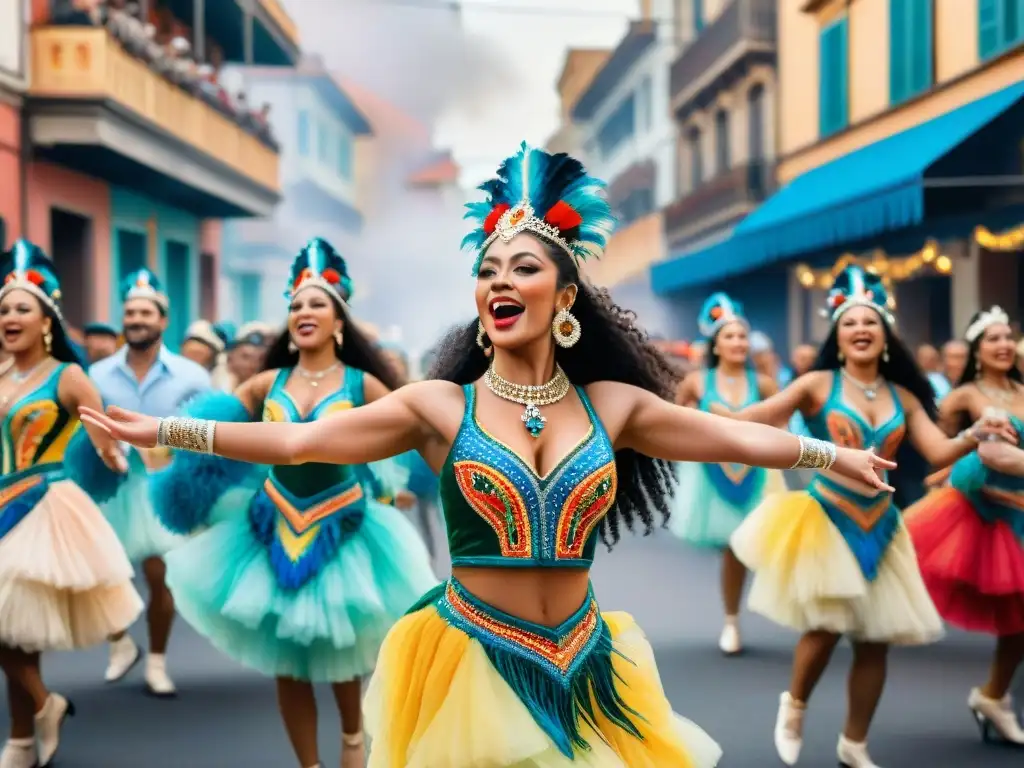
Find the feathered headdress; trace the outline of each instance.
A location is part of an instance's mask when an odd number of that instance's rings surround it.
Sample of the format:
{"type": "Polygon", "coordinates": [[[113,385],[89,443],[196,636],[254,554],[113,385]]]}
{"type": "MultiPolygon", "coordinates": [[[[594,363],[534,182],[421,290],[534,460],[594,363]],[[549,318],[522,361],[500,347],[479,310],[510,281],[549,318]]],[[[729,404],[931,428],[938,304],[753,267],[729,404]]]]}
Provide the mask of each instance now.
{"type": "Polygon", "coordinates": [[[486,201],[467,204],[465,218],[476,220],[480,225],[463,239],[462,248],[479,250],[472,273],[477,274],[486,249],[497,239],[508,242],[521,232],[530,232],[558,245],[578,263],[589,258],[600,258],[616,223],[603,193],[605,183],[587,174],[581,162],[564,153],[550,154],[540,149],[530,148],[524,141],[518,153],[503,162],[494,178],[483,183],[479,188],[489,196],[486,201]]]}
{"type": "Polygon", "coordinates": [[[827,306],[822,312],[823,316],[829,317],[832,323],[836,323],[845,311],[855,306],[866,306],[876,310],[890,326],[895,325],[895,319],[891,311],[893,303],[880,276],[857,265],[849,265],[837,277],[827,297],[827,306]]]}
{"type": "Polygon", "coordinates": [[[39,246],[20,238],[5,256],[5,276],[0,292],[0,299],[12,290],[19,289],[25,290],[33,294],[53,312],[59,322],[63,323],[63,318],[59,303],[61,299],[60,283],[54,271],[52,263],[39,246]]]}
{"type": "Polygon", "coordinates": [[[728,295],[722,292],[716,292],[705,301],[698,318],[698,327],[701,334],[707,339],[711,339],[724,324],[731,322],[740,322],[745,325],[749,325],[743,313],[741,304],[732,300],[728,295]]]}
{"type": "Polygon", "coordinates": [[[142,268],[126,277],[122,284],[122,303],[135,299],[147,299],[154,302],[165,314],[169,309],[170,303],[169,298],[162,288],[159,279],[148,268],[142,268]]]}
{"type": "Polygon", "coordinates": [[[353,295],[353,285],[347,270],[346,262],[327,241],[321,238],[314,238],[307,243],[294,260],[292,267],[289,288],[284,294],[290,301],[302,290],[309,287],[318,287],[326,291],[345,306],[353,295]]]}
{"type": "Polygon", "coordinates": [[[998,306],[993,306],[991,309],[981,312],[978,317],[968,328],[965,334],[965,338],[968,343],[972,343],[980,337],[987,329],[993,325],[1002,324],[1009,325],[1010,321],[1008,314],[998,306]]]}

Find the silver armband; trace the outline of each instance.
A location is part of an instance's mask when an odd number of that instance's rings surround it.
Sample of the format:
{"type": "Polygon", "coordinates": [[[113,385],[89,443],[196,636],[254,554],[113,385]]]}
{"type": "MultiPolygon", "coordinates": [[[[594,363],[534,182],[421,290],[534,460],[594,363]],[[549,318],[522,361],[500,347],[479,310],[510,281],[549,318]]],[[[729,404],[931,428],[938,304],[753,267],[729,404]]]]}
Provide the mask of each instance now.
{"type": "Polygon", "coordinates": [[[170,417],[159,420],[158,427],[157,442],[158,446],[200,453],[212,454],[215,434],[216,422],[211,420],[204,420],[181,417],[170,417]]]}
{"type": "Polygon", "coordinates": [[[796,461],[790,469],[806,469],[829,470],[835,462],[837,454],[836,445],[832,443],[807,437],[799,437],[800,452],[796,461]]]}

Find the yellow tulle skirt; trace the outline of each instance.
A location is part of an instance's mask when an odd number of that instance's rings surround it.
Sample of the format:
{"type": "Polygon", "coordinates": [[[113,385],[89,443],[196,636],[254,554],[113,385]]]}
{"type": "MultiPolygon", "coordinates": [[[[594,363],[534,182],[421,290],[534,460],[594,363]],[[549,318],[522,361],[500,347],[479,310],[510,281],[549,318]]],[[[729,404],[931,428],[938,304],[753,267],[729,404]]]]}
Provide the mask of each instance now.
{"type": "Polygon", "coordinates": [[[495,630],[491,637],[455,620],[443,595],[453,582],[430,595],[391,630],[384,644],[365,701],[365,726],[371,741],[369,763],[371,768],[562,768],[580,765],[603,768],[714,768],[722,757],[720,747],[696,725],[675,714],[663,691],[650,644],[631,617],[624,613],[591,614],[568,627],[558,653],[565,661],[596,621],[611,642],[607,680],[614,681],[614,693],[603,688],[600,669],[593,679],[569,683],[583,706],[573,706],[578,734],[586,744],[574,743],[567,749],[562,737],[552,737],[557,719],[548,709],[557,708],[559,695],[533,697],[522,692],[532,685],[543,688],[529,662],[501,649],[513,634],[526,645],[543,640],[530,639],[530,627],[549,635],[551,631],[507,616],[476,602],[473,606],[478,622],[495,630]],[[599,699],[616,700],[621,711],[628,714],[629,724],[603,709],[599,699]],[[509,622],[507,632],[493,622],[509,622]]]}
{"type": "Polygon", "coordinates": [[[924,584],[910,537],[889,498],[865,499],[818,480],[806,491],[790,492],[767,498],[741,525],[730,539],[734,553],[754,573],[748,599],[750,609],[782,625],[799,631],[822,630],[842,634],[859,641],[911,645],[932,643],[943,635],[943,625],[924,584]],[[878,516],[872,527],[872,516],[878,516]]]}

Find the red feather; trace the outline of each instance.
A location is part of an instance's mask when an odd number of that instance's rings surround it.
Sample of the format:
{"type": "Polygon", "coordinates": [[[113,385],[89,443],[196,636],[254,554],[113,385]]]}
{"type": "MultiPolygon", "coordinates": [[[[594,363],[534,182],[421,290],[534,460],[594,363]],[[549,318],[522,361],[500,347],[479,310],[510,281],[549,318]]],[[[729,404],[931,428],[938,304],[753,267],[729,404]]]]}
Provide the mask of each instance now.
{"type": "Polygon", "coordinates": [[[334,269],[328,268],[322,272],[322,276],[328,283],[335,284],[341,282],[341,277],[339,273],[334,269]]]}
{"type": "Polygon", "coordinates": [[[568,231],[580,226],[583,220],[579,213],[564,201],[558,201],[546,214],[545,219],[548,223],[556,227],[563,232],[568,231]]]}
{"type": "Polygon", "coordinates": [[[488,235],[492,234],[495,230],[500,217],[512,207],[504,202],[494,207],[483,223],[484,232],[488,235]]]}

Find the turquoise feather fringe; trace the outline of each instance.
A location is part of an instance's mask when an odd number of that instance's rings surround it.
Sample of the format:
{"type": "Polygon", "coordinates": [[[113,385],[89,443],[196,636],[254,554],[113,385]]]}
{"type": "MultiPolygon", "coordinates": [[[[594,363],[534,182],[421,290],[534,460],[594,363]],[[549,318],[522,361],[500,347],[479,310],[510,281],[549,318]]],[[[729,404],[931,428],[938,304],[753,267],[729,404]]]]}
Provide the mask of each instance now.
{"type": "Polygon", "coordinates": [[[69,442],[65,452],[63,462],[65,471],[69,479],[73,481],[98,503],[102,504],[114,497],[124,484],[128,476],[111,470],[104,464],[83,427],[79,426],[69,442]]]}

